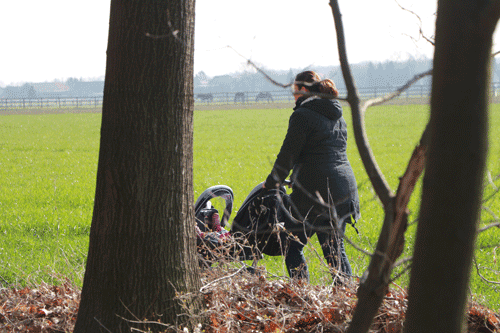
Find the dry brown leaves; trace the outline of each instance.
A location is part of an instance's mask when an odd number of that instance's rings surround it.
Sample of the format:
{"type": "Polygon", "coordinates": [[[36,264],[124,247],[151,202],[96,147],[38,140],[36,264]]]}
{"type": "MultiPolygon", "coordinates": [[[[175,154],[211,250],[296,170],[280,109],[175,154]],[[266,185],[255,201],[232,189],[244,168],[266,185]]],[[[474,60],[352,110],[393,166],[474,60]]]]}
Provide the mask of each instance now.
{"type": "Polygon", "coordinates": [[[80,300],[80,289],[67,281],[60,285],[55,286],[42,283],[35,289],[26,287],[22,289],[12,288],[0,288],[0,332],[71,332],[73,329],[80,300]]]}
{"type": "MultiPolygon", "coordinates": [[[[207,276],[205,283],[211,287],[205,289],[205,299],[208,310],[205,315],[209,318],[209,322],[204,328],[205,332],[213,333],[238,332],[345,332],[351,320],[356,303],[357,282],[347,282],[340,286],[316,286],[283,278],[267,278],[264,271],[261,276],[245,273],[236,275],[225,281],[221,280],[217,283],[210,283],[211,280],[220,279],[220,273],[214,273],[213,277],[207,276]]],[[[379,312],[369,332],[384,332],[391,333],[402,332],[407,304],[407,294],[405,290],[396,286],[387,293],[379,312]]],[[[471,303],[468,312],[468,332],[500,332],[500,315],[476,303],[471,303]]]]}
{"type": "MultiPolygon", "coordinates": [[[[357,299],[355,293],[358,285],[352,281],[341,286],[316,286],[283,278],[268,278],[263,271],[261,275],[244,272],[234,274],[225,270],[212,269],[204,274],[203,281],[204,287],[203,291],[207,309],[201,316],[201,321],[206,323],[202,329],[206,333],[242,332],[345,332],[351,319],[357,299]]],[[[67,281],[55,286],[43,283],[35,288],[0,288],[0,332],[72,332],[75,323],[80,297],[80,289],[67,281]]],[[[407,304],[406,290],[395,288],[388,292],[379,313],[372,326],[371,332],[402,332],[407,304]]],[[[471,303],[468,312],[468,332],[500,332],[500,314],[475,303],[471,303]]]]}

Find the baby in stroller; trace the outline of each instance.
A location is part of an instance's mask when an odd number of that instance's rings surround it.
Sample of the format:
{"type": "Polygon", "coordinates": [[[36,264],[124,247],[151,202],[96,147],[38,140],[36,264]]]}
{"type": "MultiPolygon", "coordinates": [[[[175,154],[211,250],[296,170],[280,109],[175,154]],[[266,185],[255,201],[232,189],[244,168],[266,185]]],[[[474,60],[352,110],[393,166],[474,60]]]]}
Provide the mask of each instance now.
{"type": "Polygon", "coordinates": [[[229,232],[225,228],[231,214],[234,198],[233,191],[228,186],[222,185],[213,186],[204,191],[197,200],[195,204],[195,209],[197,240],[197,249],[200,256],[200,266],[206,267],[217,261],[254,260],[254,265],[265,254],[273,256],[282,255],[282,242],[286,236],[283,227],[283,220],[288,217],[285,214],[289,200],[284,187],[274,190],[264,190],[260,182],[250,193],[244,201],[234,219],[229,232]],[[218,209],[213,207],[210,200],[219,196],[225,200],[225,208],[221,220],[218,209]]]}

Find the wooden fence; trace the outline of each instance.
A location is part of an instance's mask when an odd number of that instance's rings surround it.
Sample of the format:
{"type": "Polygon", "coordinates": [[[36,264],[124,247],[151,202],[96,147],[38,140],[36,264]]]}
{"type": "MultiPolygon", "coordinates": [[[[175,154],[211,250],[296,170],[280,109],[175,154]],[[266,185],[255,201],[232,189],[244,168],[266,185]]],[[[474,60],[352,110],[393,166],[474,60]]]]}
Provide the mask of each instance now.
{"type": "Polygon", "coordinates": [[[0,109],[17,109],[40,108],[95,108],[102,107],[103,96],[99,97],[72,97],[64,98],[66,97],[44,98],[0,98],[0,109]]]}
{"type": "MultiPolygon", "coordinates": [[[[195,105],[218,105],[268,103],[289,103],[295,101],[290,89],[284,89],[275,91],[231,92],[216,92],[194,93],[195,105]]],[[[97,97],[65,97],[23,98],[0,98],[0,109],[18,109],[41,108],[102,108],[103,96],[97,97]]],[[[368,88],[358,88],[359,95],[363,99],[382,96],[394,91],[397,87],[370,87],[368,88]]],[[[398,97],[398,99],[427,98],[430,96],[430,86],[413,86],[398,97]]],[[[347,95],[345,89],[339,89],[340,96],[347,95]]],[[[494,86],[493,92],[500,90],[494,86]]]]}

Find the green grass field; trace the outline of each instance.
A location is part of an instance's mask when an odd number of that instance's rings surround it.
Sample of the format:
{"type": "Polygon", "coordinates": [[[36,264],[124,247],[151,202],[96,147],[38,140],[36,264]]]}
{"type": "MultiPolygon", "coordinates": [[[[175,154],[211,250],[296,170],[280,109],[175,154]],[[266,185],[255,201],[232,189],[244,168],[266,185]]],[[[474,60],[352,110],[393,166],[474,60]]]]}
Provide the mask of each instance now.
{"type": "MultiPolygon", "coordinates": [[[[82,282],[94,198],[101,115],[93,113],[66,113],[62,114],[19,115],[0,116],[0,285],[7,285],[57,281],[66,276],[77,284],[82,282]]],[[[195,198],[208,187],[219,184],[229,185],[235,193],[234,215],[250,190],[267,176],[285,135],[291,109],[246,110],[208,110],[195,112],[194,135],[194,184],[195,198]]],[[[370,108],[366,115],[366,126],[369,139],[378,163],[392,189],[396,189],[399,179],[428,119],[428,105],[393,105],[370,108]]],[[[358,222],[359,236],[348,226],[347,236],[362,248],[371,252],[376,243],[383,218],[383,211],[370,185],[361,163],[351,131],[348,152],[358,182],[363,218],[358,222]]],[[[478,235],[476,255],[481,274],[490,280],[499,281],[500,229],[493,228],[478,235]]],[[[500,143],[496,138],[500,137],[500,105],[492,105],[491,113],[488,169],[493,178],[500,173],[500,143]]],[[[496,310],[500,309],[499,288],[483,281],[473,267],[471,291],[479,301],[496,310]]],[[[312,284],[329,283],[330,279],[323,264],[321,252],[314,237],[306,249],[312,284]]],[[[348,244],[347,251],[355,275],[361,275],[370,259],[348,244]]],[[[484,204],[492,211],[482,210],[482,225],[500,215],[500,194],[484,204]]],[[[270,257],[260,261],[272,274],[286,275],[282,257],[270,257]]],[[[420,191],[419,185],[410,202],[410,221],[415,221],[418,215],[420,191]]],[[[406,248],[402,257],[410,256],[414,238],[416,223],[412,223],[406,234],[406,248]]],[[[500,178],[490,184],[485,180],[485,199],[500,185],[500,178]]],[[[406,286],[408,282],[408,273],[396,280],[397,285],[406,286]]],[[[350,127],[349,109],[345,108],[345,117],[350,127]]]]}

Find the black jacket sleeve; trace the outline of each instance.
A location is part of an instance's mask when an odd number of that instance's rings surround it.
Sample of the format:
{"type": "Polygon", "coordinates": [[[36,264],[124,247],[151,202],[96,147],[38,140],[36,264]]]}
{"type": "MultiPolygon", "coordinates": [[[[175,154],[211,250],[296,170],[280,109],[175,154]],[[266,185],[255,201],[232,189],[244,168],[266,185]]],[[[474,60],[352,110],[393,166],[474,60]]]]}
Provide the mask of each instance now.
{"type": "Polygon", "coordinates": [[[293,112],[290,118],[287,133],[271,172],[265,182],[265,187],[268,189],[272,189],[277,187],[282,184],[292,169],[301,153],[306,141],[308,131],[306,118],[303,113],[297,111],[293,112]]]}

